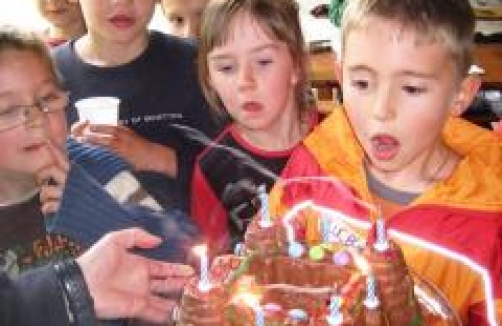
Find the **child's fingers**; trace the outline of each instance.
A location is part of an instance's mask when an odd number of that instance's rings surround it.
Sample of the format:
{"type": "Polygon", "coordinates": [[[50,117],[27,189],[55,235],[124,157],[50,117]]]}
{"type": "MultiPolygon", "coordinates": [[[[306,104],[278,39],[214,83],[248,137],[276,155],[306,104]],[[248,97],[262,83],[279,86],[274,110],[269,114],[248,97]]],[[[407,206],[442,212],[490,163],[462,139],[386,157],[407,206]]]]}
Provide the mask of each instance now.
{"type": "Polygon", "coordinates": [[[108,125],[98,125],[94,124],[89,126],[89,130],[94,133],[107,134],[112,136],[117,135],[120,131],[120,127],[116,126],[108,125]]]}
{"type": "Polygon", "coordinates": [[[42,210],[43,215],[47,215],[55,213],[59,210],[61,198],[62,198],[63,191],[62,187],[56,186],[42,186],[40,192],[41,212],[42,210]]]}
{"type": "Polygon", "coordinates": [[[51,165],[41,169],[37,171],[35,176],[37,184],[43,187],[46,186],[56,186],[63,187],[66,183],[67,178],[68,170],[55,165],[51,165]]]}
{"type": "Polygon", "coordinates": [[[150,286],[150,291],[157,294],[170,294],[174,293],[181,292],[190,279],[189,277],[168,277],[164,279],[155,279],[151,281],[150,286]]]}
{"type": "Polygon", "coordinates": [[[70,130],[70,134],[78,139],[79,138],[81,138],[84,134],[86,128],[88,127],[89,123],[88,121],[78,121],[72,125],[70,130]]]}
{"type": "Polygon", "coordinates": [[[163,262],[159,264],[153,262],[150,266],[150,274],[153,276],[151,277],[171,279],[171,281],[180,282],[185,282],[189,278],[193,277],[195,272],[193,268],[188,265],[172,263],[163,262]]]}
{"type": "Polygon", "coordinates": [[[83,140],[88,143],[101,146],[110,147],[111,147],[114,141],[115,141],[115,137],[113,135],[96,133],[92,132],[88,132],[90,133],[85,133],[84,137],[83,135],[83,140]]]}
{"type": "Polygon", "coordinates": [[[42,203],[41,210],[42,214],[45,216],[55,214],[59,209],[60,205],[60,201],[51,201],[43,204],[42,203]]]}
{"type": "Polygon", "coordinates": [[[55,145],[49,140],[46,143],[50,153],[55,160],[57,165],[61,168],[66,172],[69,170],[69,160],[67,155],[65,151],[59,148],[55,145]]]}
{"type": "Polygon", "coordinates": [[[45,185],[40,188],[40,201],[43,203],[57,200],[58,201],[62,198],[63,190],[63,188],[59,186],[55,185],[45,185]]]}

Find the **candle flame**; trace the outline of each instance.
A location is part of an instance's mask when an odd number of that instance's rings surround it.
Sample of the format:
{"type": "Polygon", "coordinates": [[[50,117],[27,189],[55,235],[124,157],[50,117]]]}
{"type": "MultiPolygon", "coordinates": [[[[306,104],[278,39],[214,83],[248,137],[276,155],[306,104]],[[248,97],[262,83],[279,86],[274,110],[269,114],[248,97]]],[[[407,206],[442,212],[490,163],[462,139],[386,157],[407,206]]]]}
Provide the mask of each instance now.
{"type": "Polygon", "coordinates": [[[193,248],[193,252],[198,256],[201,257],[207,254],[207,246],[205,245],[198,245],[193,248]]]}
{"type": "Polygon", "coordinates": [[[349,251],[353,257],[354,263],[359,270],[360,270],[363,275],[369,275],[371,271],[371,268],[366,258],[358,252],[354,250],[349,251]]]}
{"type": "Polygon", "coordinates": [[[244,293],[240,293],[235,296],[233,301],[237,303],[242,303],[252,308],[255,307],[259,306],[260,301],[260,297],[256,294],[255,294],[248,292],[242,292],[244,293]]]}

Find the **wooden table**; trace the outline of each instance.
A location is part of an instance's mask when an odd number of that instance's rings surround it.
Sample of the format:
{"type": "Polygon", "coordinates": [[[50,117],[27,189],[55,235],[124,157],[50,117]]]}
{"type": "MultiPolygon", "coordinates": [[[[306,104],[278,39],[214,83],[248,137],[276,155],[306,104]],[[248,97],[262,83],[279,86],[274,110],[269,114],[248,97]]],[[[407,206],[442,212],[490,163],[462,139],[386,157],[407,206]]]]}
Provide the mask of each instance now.
{"type": "Polygon", "coordinates": [[[478,7],[474,8],[474,12],[475,14],[476,20],[485,21],[498,21],[502,20],[502,6],[495,6],[491,7],[478,7]]]}
{"type": "MultiPolygon", "coordinates": [[[[310,75],[312,86],[317,90],[318,106],[320,111],[329,112],[334,109],[337,105],[333,98],[333,89],[339,89],[339,84],[335,75],[334,55],[330,52],[323,52],[310,55],[310,75]]],[[[481,89],[497,89],[502,90],[502,44],[478,44],[475,49],[474,58],[474,62],[486,71],[481,77],[482,82],[481,89]]],[[[468,111],[465,115],[465,118],[478,124],[487,127],[493,121],[497,119],[495,115],[488,111],[480,113],[468,111]]]]}
{"type": "Polygon", "coordinates": [[[332,92],[333,88],[338,87],[339,84],[335,75],[335,71],[334,66],[335,58],[333,52],[322,52],[320,53],[314,53],[310,54],[310,59],[309,74],[311,82],[313,88],[317,89],[317,95],[320,100],[332,100],[332,92]]]}
{"type": "MultiPolygon", "coordinates": [[[[474,53],[474,62],[485,70],[485,74],[481,75],[482,83],[482,88],[486,89],[489,88],[502,90],[502,44],[477,44],[474,53]]],[[[334,56],[332,52],[323,52],[321,53],[310,54],[310,75],[312,86],[318,90],[318,97],[322,100],[327,100],[331,99],[331,94],[333,87],[337,87],[338,83],[335,76],[334,67],[334,56]]]]}
{"type": "Polygon", "coordinates": [[[485,70],[485,74],[481,75],[482,83],[482,88],[487,89],[498,89],[502,90],[502,44],[478,44],[475,49],[474,56],[474,62],[485,70]]]}

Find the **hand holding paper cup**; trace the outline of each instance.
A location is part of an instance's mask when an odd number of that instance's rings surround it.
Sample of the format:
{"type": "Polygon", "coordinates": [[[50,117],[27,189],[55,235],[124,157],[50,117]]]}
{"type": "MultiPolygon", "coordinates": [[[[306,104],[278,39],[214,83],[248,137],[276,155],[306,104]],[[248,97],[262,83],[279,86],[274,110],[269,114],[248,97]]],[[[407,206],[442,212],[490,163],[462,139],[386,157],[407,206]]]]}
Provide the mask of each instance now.
{"type": "Polygon", "coordinates": [[[118,116],[120,99],[113,97],[90,97],[78,101],[74,104],[77,109],[80,121],[89,121],[90,124],[105,125],[118,125],[118,116]]]}

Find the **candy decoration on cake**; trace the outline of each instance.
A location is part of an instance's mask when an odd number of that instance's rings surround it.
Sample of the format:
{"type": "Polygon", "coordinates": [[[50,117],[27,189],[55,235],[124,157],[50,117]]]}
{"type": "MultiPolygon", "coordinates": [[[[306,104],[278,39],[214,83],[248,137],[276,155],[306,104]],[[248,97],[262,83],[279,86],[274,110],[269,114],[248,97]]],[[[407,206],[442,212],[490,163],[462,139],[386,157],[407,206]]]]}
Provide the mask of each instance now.
{"type": "Polygon", "coordinates": [[[270,216],[267,191],[265,185],[262,185],[258,187],[258,197],[260,201],[260,215],[261,217],[259,225],[263,228],[267,228],[272,226],[273,224],[270,216]]]}
{"type": "Polygon", "coordinates": [[[323,260],[325,256],[325,252],[324,248],[320,245],[316,245],[316,246],[311,247],[309,251],[309,258],[314,261],[321,261],[323,260]]]}
{"type": "Polygon", "coordinates": [[[293,241],[289,243],[288,249],[288,253],[290,257],[295,258],[299,258],[304,254],[305,250],[303,245],[298,242],[294,241],[293,241]]]}
{"type": "Polygon", "coordinates": [[[301,309],[292,309],[288,311],[288,319],[295,323],[299,323],[303,322],[308,321],[309,318],[308,313],[301,309]]]}
{"type": "Polygon", "coordinates": [[[349,264],[351,260],[350,254],[345,250],[341,250],[336,252],[333,254],[333,262],[338,266],[345,266],[349,264]]]}
{"type": "Polygon", "coordinates": [[[263,305],[263,308],[267,313],[272,314],[277,314],[281,312],[282,311],[282,307],[279,304],[275,303],[268,303],[263,305]]]}

